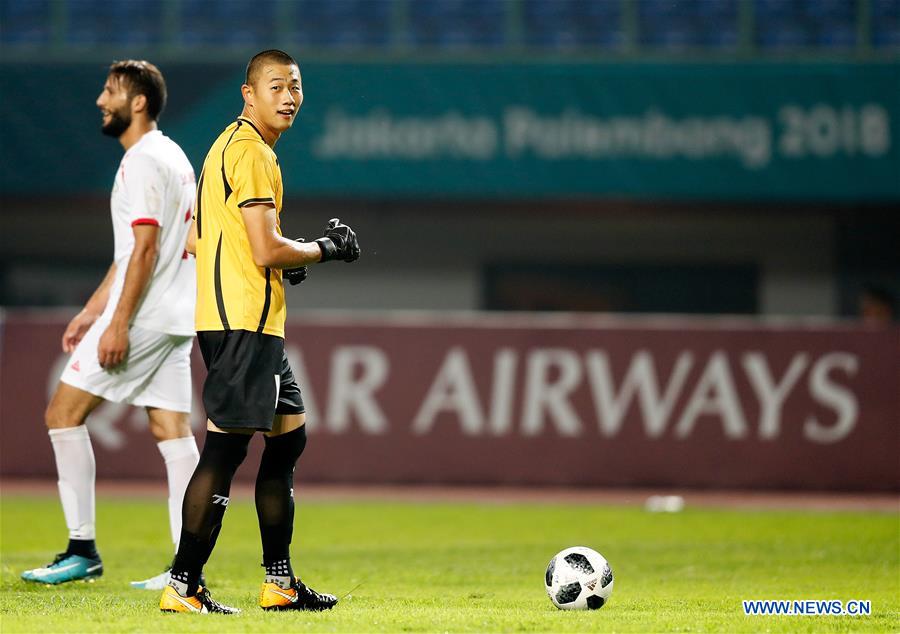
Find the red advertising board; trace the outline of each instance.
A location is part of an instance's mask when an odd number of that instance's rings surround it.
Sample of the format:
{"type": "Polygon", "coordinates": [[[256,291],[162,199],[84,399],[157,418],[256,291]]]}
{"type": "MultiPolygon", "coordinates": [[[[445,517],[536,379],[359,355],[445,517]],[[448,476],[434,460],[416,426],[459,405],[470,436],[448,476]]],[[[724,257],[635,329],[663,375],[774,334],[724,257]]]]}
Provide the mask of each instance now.
{"type": "MultiPolygon", "coordinates": [[[[748,321],[633,319],[574,316],[472,315],[388,315],[379,317],[317,314],[290,321],[286,348],[307,406],[310,443],[298,470],[305,481],[356,483],[417,483],[863,490],[900,490],[900,329],[794,323],[767,325],[748,321]]],[[[3,318],[0,359],[0,474],[9,477],[54,477],[54,462],[42,419],[47,398],[67,360],[58,343],[67,319],[55,313],[7,312],[3,318]]],[[[164,478],[164,469],[140,409],[106,403],[89,418],[99,478],[164,478]]],[[[194,426],[201,438],[204,417],[199,395],[205,370],[194,354],[194,426]]],[[[256,439],[254,453],[238,474],[252,479],[261,441],[256,439]]]]}

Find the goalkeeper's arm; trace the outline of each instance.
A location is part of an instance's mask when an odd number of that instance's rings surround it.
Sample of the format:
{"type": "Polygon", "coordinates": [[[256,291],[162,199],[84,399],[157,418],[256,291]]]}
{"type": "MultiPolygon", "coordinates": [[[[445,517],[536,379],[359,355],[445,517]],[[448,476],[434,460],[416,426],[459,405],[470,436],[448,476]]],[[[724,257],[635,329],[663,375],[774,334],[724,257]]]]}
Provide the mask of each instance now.
{"type": "Polygon", "coordinates": [[[292,269],[315,263],[335,260],[354,261],[359,258],[360,250],[358,241],[352,229],[337,219],[332,219],[326,228],[324,236],[311,243],[289,240],[280,235],[276,227],[276,212],[274,206],[269,203],[242,207],[242,213],[254,261],[258,266],[282,269],[292,269]]]}
{"type": "Polygon", "coordinates": [[[276,228],[276,211],[273,205],[247,205],[241,209],[254,261],[258,266],[281,269],[292,269],[321,261],[322,255],[320,247],[315,243],[305,243],[287,239],[280,235],[276,228]]]}

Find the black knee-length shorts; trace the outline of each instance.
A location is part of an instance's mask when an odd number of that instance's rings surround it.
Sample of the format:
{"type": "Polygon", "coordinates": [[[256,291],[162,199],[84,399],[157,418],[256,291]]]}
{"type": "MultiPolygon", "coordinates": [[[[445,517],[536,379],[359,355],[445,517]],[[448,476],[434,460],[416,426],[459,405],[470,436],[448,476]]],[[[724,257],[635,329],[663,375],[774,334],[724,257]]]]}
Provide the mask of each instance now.
{"type": "Polygon", "coordinates": [[[207,417],[220,428],[246,428],[268,431],[272,429],[274,416],[305,413],[300,390],[285,353],[283,339],[276,336],[242,330],[197,332],[198,342],[208,373],[203,389],[203,401],[207,417]]]}

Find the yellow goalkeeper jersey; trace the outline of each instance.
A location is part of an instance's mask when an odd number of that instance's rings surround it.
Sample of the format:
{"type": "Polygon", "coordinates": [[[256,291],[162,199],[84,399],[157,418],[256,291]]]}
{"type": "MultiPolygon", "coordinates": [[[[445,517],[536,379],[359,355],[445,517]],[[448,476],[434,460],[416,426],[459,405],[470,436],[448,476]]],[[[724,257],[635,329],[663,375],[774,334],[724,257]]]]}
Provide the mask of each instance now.
{"type": "Polygon", "coordinates": [[[222,132],[212,146],[205,160],[198,183],[197,200],[194,216],[196,221],[197,299],[195,321],[196,331],[245,330],[283,337],[286,313],[281,270],[255,265],[241,210],[243,206],[271,202],[276,208],[276,229],[281,235],[280,220],[283,192],[281,174],[276,155],[250,120],[240,117],[222,132]]]}

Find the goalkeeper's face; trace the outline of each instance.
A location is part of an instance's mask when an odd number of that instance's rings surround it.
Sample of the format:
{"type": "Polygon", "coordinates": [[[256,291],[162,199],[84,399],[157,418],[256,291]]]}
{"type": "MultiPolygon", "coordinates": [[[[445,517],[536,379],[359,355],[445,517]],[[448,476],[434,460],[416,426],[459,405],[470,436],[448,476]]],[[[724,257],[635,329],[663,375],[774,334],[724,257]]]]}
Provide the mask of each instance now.
{"type": "Polygon", "coordinates": [[[300,73],[298,67],[292,64],[270,64],[263,67],[250,91],[247,91],[247,100],[259,121],[272,130],[280,134],[290,128],[298,112],[303,100],[303,94],[300,73]]]}

